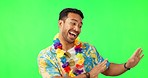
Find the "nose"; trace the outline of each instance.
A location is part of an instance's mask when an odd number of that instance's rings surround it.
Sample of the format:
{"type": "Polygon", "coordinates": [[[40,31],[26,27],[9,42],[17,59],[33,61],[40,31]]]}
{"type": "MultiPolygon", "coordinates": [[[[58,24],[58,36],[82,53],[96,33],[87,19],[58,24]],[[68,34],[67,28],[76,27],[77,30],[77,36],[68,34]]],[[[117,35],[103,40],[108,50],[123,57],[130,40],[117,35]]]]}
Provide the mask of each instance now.
{"type": "Polygon", "coordinates": [[[78,25],[74,27],[74,30],[78,32],[82,31],[81,30],[79,26],[78,25]]]}

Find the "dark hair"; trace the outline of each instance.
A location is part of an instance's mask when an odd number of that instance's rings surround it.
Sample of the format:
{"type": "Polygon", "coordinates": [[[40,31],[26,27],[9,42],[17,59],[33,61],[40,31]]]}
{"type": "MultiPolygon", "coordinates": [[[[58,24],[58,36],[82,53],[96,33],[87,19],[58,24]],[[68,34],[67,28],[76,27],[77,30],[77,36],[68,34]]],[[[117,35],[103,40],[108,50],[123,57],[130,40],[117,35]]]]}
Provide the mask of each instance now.
{"type": "Polygon", "coordinates": [[[83,13],[79,10],[75,8],[66,8],[62,10],[59,15],[59,20],[63,20],[66,16],[67,18],[68,13],[71,13],[69,12],[74,13],[75,13],[81,16],[82,20],[84,18],[83,13]]]}

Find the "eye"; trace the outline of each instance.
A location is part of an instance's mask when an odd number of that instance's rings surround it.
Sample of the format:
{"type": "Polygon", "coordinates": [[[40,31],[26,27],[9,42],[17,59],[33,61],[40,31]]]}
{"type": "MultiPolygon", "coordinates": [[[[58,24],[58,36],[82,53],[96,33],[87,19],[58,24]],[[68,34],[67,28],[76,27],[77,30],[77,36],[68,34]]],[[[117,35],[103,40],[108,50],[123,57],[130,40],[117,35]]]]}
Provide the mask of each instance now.
{"type": "Polygon", "coordinates": [[[77,23],[75,22],[71,22],[69,23],[73,26],[77,25],[77,23]]]}
{"type": "Polygon", "coordinates": [[[82,26],[79,26],[79,28],[82,28],[82,26]]]}
{"type": "Polygon", "coordinates": [[[76,23],[72,22],[72,25],[76,25],[76,23]]]}

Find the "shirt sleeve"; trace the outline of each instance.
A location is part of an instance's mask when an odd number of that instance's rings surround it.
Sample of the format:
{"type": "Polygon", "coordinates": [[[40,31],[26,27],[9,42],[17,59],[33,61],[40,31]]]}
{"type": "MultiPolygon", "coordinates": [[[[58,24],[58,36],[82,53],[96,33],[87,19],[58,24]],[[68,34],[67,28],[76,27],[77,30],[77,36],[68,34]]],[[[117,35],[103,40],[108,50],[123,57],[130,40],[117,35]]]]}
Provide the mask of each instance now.
{"type": "Polygon", "coordinates": [[[50,57],[50,54],[47,54],[47,52],[43,50],[42,50],[38,56],[38,61],[39,71],[42,76],[42,78],[53,78],[55,76],[61,76],[58,68],[53,60],[54,59],[50,57]]]}
{"type": "MultiPolygon", "coordinates": [[[[104,59],[99,53],[95,47],[92,47],[94,51],[97,58],[95,60],[96,64],[100,63],[104,61],[104,59]]],[[[108,62],[107,60],[106,67],[109,68],[110,64],[109,60],[108,62]]]]}
{"type": "MultiPolygon", "coordinates": [[[[85,70],[86,72],[90,72],[94,67],[103,61],[104,61],[104,59],[98,52],[95,47],[87,43],[82,44],[84,45],[84,49],[83,49],[85,54],[84,55],[85,61],[84,62],[85,70]]],[[[105,69],[109,68],[110,64],[110,62],[107,62],[106,66],[107,68],[105,69]]]]}

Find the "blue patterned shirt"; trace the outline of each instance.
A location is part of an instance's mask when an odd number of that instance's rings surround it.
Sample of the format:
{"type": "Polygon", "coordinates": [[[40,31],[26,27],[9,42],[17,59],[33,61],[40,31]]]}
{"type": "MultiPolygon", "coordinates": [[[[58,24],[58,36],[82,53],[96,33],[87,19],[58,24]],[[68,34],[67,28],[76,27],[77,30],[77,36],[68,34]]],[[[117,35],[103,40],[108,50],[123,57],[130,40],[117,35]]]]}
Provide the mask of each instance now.
{"type": "MultiPolygon", "coordinates": [[[[38,56],[38,60],[39,70],[43,78],[53,78],[55,76],[61,76],[62,72],[61,66],[60,65],[56,57],[56,50],[55,50],[53,45],[51,46],[50,46],[40,52],[38,56]]],[[[84,60],[85,58],[84,65],[85,72],[90,72],[92,69],[94,67],[99,63],[103,61],[104,60],[103,57],[100,56],[100,55],[95,48],[96,47],[94,47],[87,43],[82,43],[83,54],[84,60]]],[[[108,68],[110,64],[108,61],[106,65],[107,67],[108,68]]]]}

